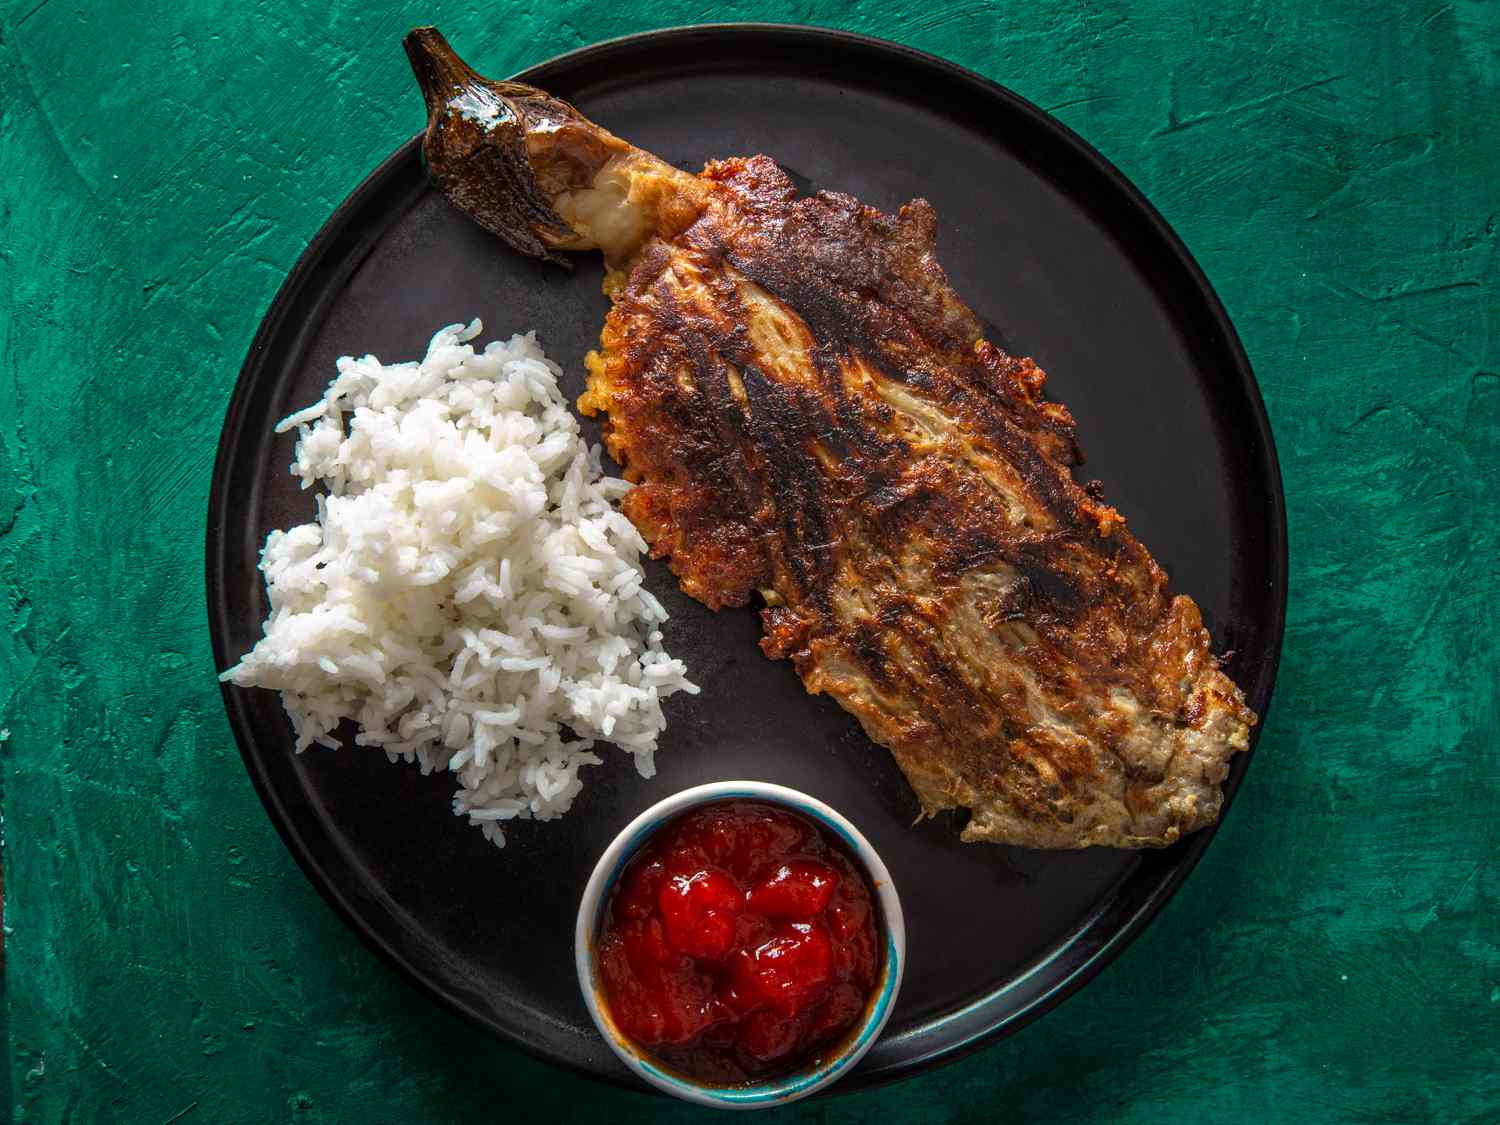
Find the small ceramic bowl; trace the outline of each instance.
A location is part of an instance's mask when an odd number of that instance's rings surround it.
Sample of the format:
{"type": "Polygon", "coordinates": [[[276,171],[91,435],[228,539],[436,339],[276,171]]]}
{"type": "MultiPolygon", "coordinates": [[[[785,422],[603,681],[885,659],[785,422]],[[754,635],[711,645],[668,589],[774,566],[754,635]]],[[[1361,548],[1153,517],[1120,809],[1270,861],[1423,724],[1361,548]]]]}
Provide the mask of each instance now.
{"type": "Polygon", "coordinates": [[[890,1016],[903,974],[906,947],[903,917],[899,899],[887,868],[866,838],[852,823],[828,805],[808,795],[786,787],[751,781],[728,781],[688,788],[657,803],[627,825],[600,857],[582,896],[575,931],[575,956],[578,979],[589,1013],[609,1047],[639,1078],[673,1096],[707,1106],[730,1109],[772,1108],[806,1097],[847,1073],[875,1042],[890,1016]],[[865,871],[881,913],[881,930],[886,942],[884,967],[861,1022],[846,1035],[841,1045],[821,1057],[815,1066],[755,1083],[726,1086],[706,1084],[666,1069],[638,1048],[616,1028],[606,1005],[593,952],[605,905],[622,871],[640,848],[667,820],[707,803],[736,799],[760,801],[789,809],[815,821],[843,842],[865,871]]]}

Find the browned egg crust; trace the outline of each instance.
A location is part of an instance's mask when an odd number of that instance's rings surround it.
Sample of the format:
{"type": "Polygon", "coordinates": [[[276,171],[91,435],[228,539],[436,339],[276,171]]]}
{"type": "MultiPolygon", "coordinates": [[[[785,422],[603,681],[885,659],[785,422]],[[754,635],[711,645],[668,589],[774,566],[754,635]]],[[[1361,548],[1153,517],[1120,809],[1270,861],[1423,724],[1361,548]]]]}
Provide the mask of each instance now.
{"type": "Polygon", "coordinates": [[[712,163],[702,175],[713,188],[698,219],[675,236],[648,240],[615,292],[581,409],[606,412],[605,444],[639,487],[625,498],[626,511],[691,595],[713,608],[743,605],[761,590],[767,656],[790,658],[809,691],[829,693],[895,754],[927,813],[959,806],[973,811],[963,837],[1046,847],[1164,845],[1216,818],[1228,761],[1255,720],[1237,687],[1220,672],[1195,603],[1169,594],[1166,577],[1115,510],[1076,484],[1068,471],[1079,458],[1069,411],[1042,398],[1043,371],[990,345],[934,258],[935,213],[918,199],[892,217],[837,193],[802,198],[771,159],[755,157],[712,163]]]}

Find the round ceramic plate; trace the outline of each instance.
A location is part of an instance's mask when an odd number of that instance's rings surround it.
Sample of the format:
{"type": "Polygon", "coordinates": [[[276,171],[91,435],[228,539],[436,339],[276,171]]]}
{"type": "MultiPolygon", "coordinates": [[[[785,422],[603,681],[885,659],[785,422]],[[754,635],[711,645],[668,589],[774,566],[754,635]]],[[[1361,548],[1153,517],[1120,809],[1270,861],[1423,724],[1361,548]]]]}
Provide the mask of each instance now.
{"type": "MultiPolygon", "coordinates": [[[[1087,467],[1181,590],[1194,597],[1254,710],[1267,711],[1283,630],[1286,572],[1283,500],[1270,430],[1248,363],[1213,291],[1171,230],[1119,173],[1070,131],[1015,95],[953,65],[892,44],[807,28],[720,25],[658,32],[577,50],[518,76],[568,100],[609,129],[687,169],[724,155],[768,153],[804,188],[845,191],[888,211],[919,195],[937,208],[941,263],[1001,347],[1036,359],[1049,375],[1048,392],[1073,410],[1087,467]]],[[[309,878],[355,931],[411,981],[475,1023],[546,1058],[608,1080],[630,1081],[589,1021],[573,975],[571,930],[578,898],[600,850],[641,810],[676,789],[719,779],[758,779],[800,788],[841,810],[871,838],[897,879],[908,918],[909,966],[888,1032],[841,1089],[902,1076],[1023,1025],[1088,980],[1150,920],[1202,855],[1211,830],[1160,852],[1040,852],[958,842],[959,815],[914,824],[919,807],[892,759],[831,701],[806,695],[789,664],[762,657],[753,610],[710,612],[681,593],[662,564],[649,565],[648,585],[671,612],[666,646],[686,661],[703,694],[671,698],[654,781],[640,780],[622,755],[593,770],[571,814],[559,823],[516,823],[502,852],[449,812],[452,783],[356,750],[293,755],[289,727],[274,693],[226,688],[223,698],[247,767],[274,822],[309,878]]],[[[487,338],[535,328],[572,396],[582,391],[582,356],[595,341],[607,308],[597,256],[579,256],[571,273],[519,257],[456,212],[426,184],[415,139],[379,167],[329,219],[283,286],[256,337],[228,409],[209,502],[207,580],[215,659],[226,668],[256,641],[267,605],[255,562],[268,530],[309,520],[314,502],[286,472],[295,435],[273,435],[274,421],[320,395],[340,354],[373,352],[389,362],[418,357],[436,326],[481,316],[487,338]]],[[[486,69],[485,42],[456,44],[476,69],[486,69]]],[[[1240,754],[1226,784],[1231,798],[1251,759],[1240,754]]]]}

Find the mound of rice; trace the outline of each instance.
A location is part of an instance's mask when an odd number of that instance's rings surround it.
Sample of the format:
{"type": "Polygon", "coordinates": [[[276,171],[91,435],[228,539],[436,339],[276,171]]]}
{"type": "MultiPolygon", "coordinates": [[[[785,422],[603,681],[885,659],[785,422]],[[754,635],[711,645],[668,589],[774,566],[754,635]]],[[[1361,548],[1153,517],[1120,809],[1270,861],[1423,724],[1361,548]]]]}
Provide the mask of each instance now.
{"type": "Polygon", "coordinates": [[[354,741],[431,770],[447,768],[459,781],[452,808],[503,847],[502,822],[518,818],[552,819],[565,813],[582,787],[581,766],[600,764],[595,742],[607,741],[629,753],[642,777],[654,775],[653,753],[665,724],[660,700],[676,691],[696,692],[682,663],[662,650],[663,607],[643,586],[641,536],[612,503],[631,486],[602,474],[598,447],[588,448],[556,382],[560,372],[528,334],[475,351],[468,342],[483,328],[479,320],[437,331],[422,362],[383,365],[374,357],[344,357],[323,399],[281,421],[277,432],[301,426],[292,471],[307,489],[320,483],[316,521],[268,535],[261,561],[271,608],[262,639],[222,680],[281,691],[299,752],[314,744],[337,748],[334,731],[346,717],[360,726],[354,741]]]}

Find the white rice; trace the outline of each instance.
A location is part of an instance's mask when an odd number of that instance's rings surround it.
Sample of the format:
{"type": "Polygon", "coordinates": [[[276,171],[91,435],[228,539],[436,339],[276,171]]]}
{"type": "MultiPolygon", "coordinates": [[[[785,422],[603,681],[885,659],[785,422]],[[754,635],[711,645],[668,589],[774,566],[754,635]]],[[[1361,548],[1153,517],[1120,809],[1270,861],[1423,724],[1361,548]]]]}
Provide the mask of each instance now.
{"type": "Polygon", "coordinates": [[[599,449],[587,446],[556,382],[560,369],[546,358],[531,333],[475,351],[467,342],[482,330],[477,320],[438,331],[421,362],[383,365],[373,356],[341,358],[324,398],[282,420],[277,432],[300,426],[292,471],[307,489],[321,483],[316,521],[269,534],[260,560],[272,609],[261,640],[222,680],[278,690],[296,732],[296,748],[339,745],[332,732],[348,717],[361,728],[354,741],[431,770],[447,768],[459,781],[452,808],[503,847],[503,821],[560,817],[582,788],[581,766],[600,764],[595,743],[607,740],[630,755],[642,777],[654,775],[653,754],[665,723],[660,700],[677,691],[697,692],[682,663],[662,650],[662,605],[644,588],[640,557],[647,545],[613,503],[631,486],[601,473],[599,449]]]}

